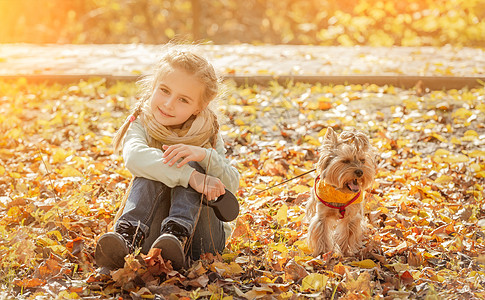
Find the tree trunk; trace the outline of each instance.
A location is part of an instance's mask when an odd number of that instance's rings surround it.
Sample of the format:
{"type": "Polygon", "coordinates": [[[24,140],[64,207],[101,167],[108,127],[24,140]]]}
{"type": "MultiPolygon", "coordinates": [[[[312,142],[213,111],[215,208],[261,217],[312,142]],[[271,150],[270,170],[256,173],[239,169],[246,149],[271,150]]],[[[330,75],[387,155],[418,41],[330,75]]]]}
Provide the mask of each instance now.
{"type": "Polygon", "coordinates": [[[193,18],[192,29],[193,39],[194,41],[198,41],[202,38],[201,31],[201,23],[200,16],[201,18],[200,9],[200,4],[199,0],[191,0],[192,8],[192,20],[193,18]]]}

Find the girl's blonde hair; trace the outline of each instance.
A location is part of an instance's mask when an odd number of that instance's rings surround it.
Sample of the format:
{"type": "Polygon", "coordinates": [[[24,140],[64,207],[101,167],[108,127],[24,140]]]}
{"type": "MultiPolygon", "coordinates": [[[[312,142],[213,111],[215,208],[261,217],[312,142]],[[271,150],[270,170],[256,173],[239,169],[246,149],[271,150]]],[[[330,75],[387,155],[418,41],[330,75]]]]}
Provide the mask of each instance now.
{"type": "MultiPolygon", "coordinates": [[[[128,117],[115,135],[113,142],[115,151],[119,151],[127,131],[131,123],[140,115],[143,106],[151,97],[160,79],[171,71],[171,69],[181,69],[194,76],[205,86],[204,91],[201,97],[202,105],[208,105],[211,101],[215,99],[219,91],[219,79],[212,65],[206,59],[192,51],[188,48],[194,46],[167,44],[160,59],[150,75],[146,75],[137,82],[140,87],[140,98],[133,108],[129,119],[128,117]]],[[[216,131],[211,142],[214,147],[219,126],[216,113],[214,116],[214,127],[216,131]]]]}

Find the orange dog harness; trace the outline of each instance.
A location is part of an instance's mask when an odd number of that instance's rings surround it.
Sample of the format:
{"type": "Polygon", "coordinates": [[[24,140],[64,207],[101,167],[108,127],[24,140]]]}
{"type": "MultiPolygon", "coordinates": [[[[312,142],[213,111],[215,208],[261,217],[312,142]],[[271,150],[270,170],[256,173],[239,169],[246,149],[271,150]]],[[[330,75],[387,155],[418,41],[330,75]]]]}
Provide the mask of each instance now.
{"type": "Polygon", "coordinates": [[[353,203],[359,203],[363,200],[363,196],[360,190],[357,194],[344,193],[339,191],[332,186],[327,184],[323,181],[320,181],[320,176],[316,176],[314,187],[314,192],[319,201],[325,205],[331,208],[338,209],[341,215],[340,219],[344,218],[345,212],[346,207],[353,203]],[[331,200],[330,202],[335,203],[340,203],[345,205],[339,206],[335,206],[326,201],[321,198],[324,197],[331,200]]]}

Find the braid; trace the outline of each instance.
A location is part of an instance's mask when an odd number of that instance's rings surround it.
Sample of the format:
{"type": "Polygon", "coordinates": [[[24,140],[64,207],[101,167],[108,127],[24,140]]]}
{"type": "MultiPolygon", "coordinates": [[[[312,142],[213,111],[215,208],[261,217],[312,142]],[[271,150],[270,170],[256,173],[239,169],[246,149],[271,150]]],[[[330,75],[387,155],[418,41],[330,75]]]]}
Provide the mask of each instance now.
{"type": "Polygon", "coordinates": [[[217,138],[219,131],[219,123],[217,115],[211,110],[212,113],[214,117],[213,119],[213,123],[212,125],[214,129],[214,132],[210,142],[213,148],[215,148],[217,140],[217,138]]]}
{"type": "Polygon", "coordinates": [[[144,102],[143,99],[139,101],[138,102],[133,112],[124,122],[120,128],[116,133],[113,139],[113,141],[114,151],[118,153],[123,143],[124,138],[129,127],[134,120],[140,115],[142,108],[143,105],[145,101],[144,102]]]}

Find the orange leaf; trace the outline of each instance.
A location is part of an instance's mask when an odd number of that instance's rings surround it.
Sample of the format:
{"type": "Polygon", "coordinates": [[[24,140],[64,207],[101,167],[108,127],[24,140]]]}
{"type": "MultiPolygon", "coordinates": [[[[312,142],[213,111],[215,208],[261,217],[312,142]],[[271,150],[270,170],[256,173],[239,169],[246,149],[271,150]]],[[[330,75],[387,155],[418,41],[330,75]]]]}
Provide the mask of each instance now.
{"type": "Polygon", "coordinates": [[[20,287],[29,288],[39,287],[45,285],[46,283],[46,281],[42,279],[37,278],[34,278],[30,279],[16,280],[15,279],[14,284],[20,287]]]}
{"type": "Polygon", "coordinates": [[[319,109],[322,110],[327,110],[332,108],[332,104],[328,102],[326,102],[320,101],[319,104],[319,109]]]}
{"type": "Polygon", "coordinates": [[[338,274],[343,275],[344,275],[346,270],[350,270],[350,267],[346,266],[344,266],[340,261],[338,264],[334,266],[333,271],[338,274]]]}
{"type": "Polygon", "coordinates": [[[409,284],[413,282],[414,280],[413,276],[412,275],[409,271],[405,271],[400,275],[402,276],[400,276],[404,283],[409,284]]]}

